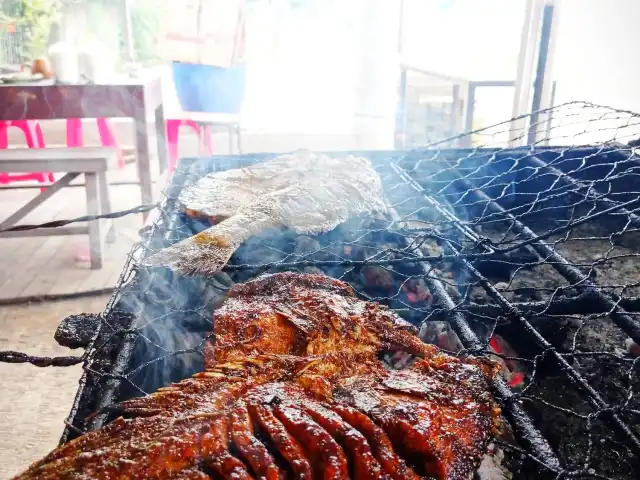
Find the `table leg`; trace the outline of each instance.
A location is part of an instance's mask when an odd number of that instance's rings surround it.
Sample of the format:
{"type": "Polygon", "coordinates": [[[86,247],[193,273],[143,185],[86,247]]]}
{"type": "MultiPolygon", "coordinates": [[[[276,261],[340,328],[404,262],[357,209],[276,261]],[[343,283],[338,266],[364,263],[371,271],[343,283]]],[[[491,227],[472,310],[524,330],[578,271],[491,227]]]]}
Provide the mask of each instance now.
{"type": "Polygon", "coordinates": [[[162,174],[168,167],[168,157],[166,135],[166,125],[163,105],[162,103],[155,109],[155,125],[159,165],[160,169],[158,173],[162,174]]]}
{"type": "MultiPolygon", "coordinates": [[[[152,179],[149,146],[149,130],[145,114],[144,109],[139,109],[134,118],[134,124],[136,144],[136,158],[141,191],[141,196],[142,204],[153,204],[152,179]]],[[[147,220],[148,211],[143,214],[143,221],[147,220]]]]}
{"type": "MultiPolygon", "coordinates": [[[[106,172],[101,172],[97,174],[98,178],[100,194],[100,206],[101,214],[111,213],[112,210],[109,187],[107,180],[106,172]]],[[[111,244],[115,242],[116,238],[115,225],[111,222],[111,224],[106,235],[106,242],[111,244]]]]}
{"type": "MultiPolygon", "coordinates": [[[[103,261],[102,250],[102,240],[100,232],[100,220],[97,220],[88,222],[88,229],[90,253],[90,265],[91,269],[98,269],[102,268],[103,261]]],[[[85,173],[85,179],[86,199],[88,215],[99,215],[101,210],[100,203],[100,189],[97,175],[94,173],[85,173]]]]}

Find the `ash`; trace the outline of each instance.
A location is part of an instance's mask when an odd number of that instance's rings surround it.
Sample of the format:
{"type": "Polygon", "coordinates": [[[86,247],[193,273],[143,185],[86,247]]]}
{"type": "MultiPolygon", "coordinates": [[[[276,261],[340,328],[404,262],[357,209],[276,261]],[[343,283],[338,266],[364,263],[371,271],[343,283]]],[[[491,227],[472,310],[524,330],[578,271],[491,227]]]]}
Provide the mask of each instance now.
{"type": "MultiPolygon", "coordinates": [[[[627,335],[612,320],[608,313],[552,314],[534,306],[550,306],[552,302],[582,298],[581,306],[587,313],[595,300],[580,295],[580,285],[570,283],[554,269],[553,263],[527,249],[517,249],[501,261],[474,264],[507,300],[518,307],[522,314],[570,363],[610,406],[625,407],[619,416],[640,436],[640,429],[636,412],[640,411],[640,399],[636,393],[640,387],[638,360],[630,355],[626,347],[627,335]]],[[[523,404],[554,448],[566,469],[581,470],[587,463],[592,472],[618,479],[635,479],[640,467],[628,441],[612,430],[606,414],[597,413],[577,387],[567,382],[567,377],[522,338],[520,329],[503,317],[497,330],[522,358],[518,365],[526,365],[530,384],[522,395],[523,404]]],[[[636,297],[639,291],[640,275],[639,241],[634,231],[618,236],[613,235],[611,226],[603,223],[581,225],[562,236],[550,237],[547,241],[557,252],[583,272],[585,278],[597,283],[601,290],[615,296],[636,297]]],[[[502,246],[519,240],[512,235],[505,235],[505,225],[480,226],[483,235],[502,246]]],[[[469,301],[484,306],[496,304],[477,283],[470,282],[457,288],[467,287],[469,301]]],[[[543,232],[554,227],[539,219],[537,223],[527,223],[533,230],[543,232]]],[[[540,478],[523,474],[515,478],[540,478]]],[[[637,320],[638,314],[630,313],[637,320]]]]}

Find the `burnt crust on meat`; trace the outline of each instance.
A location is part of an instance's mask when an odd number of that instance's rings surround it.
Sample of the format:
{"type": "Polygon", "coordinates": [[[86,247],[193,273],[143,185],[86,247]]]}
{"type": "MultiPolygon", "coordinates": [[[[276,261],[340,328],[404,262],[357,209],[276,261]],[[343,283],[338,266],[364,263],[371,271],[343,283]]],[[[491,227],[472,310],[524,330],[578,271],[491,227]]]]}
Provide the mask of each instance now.
{"type": "Polygon", "coordinates": [[[205,351],[205,361],[208,366],[253,354],[315,355],[340,351],[365,352],[403,350],[418,356],[432,355],[436,347],[422,343],[416,336],[417,329],[382,305],[357,298],[352,288],[346,283],[322,275],[286,273],[264,275],[255,280],[232,287],[225,302],[214,314],[215,345],[210,345],[205,351]]]}
{"type": "Polygon", "coordinates": [[[322,276],[285,273],[265,276],[233,288],[216,319],[216,334],[226,340],[257,324],[261,332],[277,327],[276,320],[293,325],[291,336],[282,335],[279,343],[268,336],[255,335],[236,344],[216,344],[206,370],[147,396],[122,402],[119,407],[127,418],[121,417],[104,427],[59,447],[15,479],[23,480],[107,478],[194,479],[214,478],[243,479],[325,478],[338,479],[434,479],[463,480],[476,470],[491,438],[500,428],[500,410],[490,393],[489,384],[500,368],[489,360],[451,357],[433,346],[418,347],[414,330],[378,304],[359,300],[345,283],[322,276]],[[401,371],[388,368],[378,357],[384,350],[413,352],[421,357],[401,371]],[[277,309],[295,308],[304,322],[289,322],[277,309]]]}
{"type": "Polygon", "coordinates": [[[409,369],[399,371],[386,369],[374,356],[336,353],[303,358],[290,356],[259,356],[213,368],[148,396],[124,402],[120,407],[135,418],[117,420],[100,430],[89,433],[62,446],[16,479],[129,478],[135,476],[146,478],[180,478],[183,471],[196,478],[196,472],[215,472],[215,478],[411,478],[464,479],[477,467],[492,434],[498,426],[499,409],[488,392],[487,378],[482,369],[444,354],[416,361],[409,369]]]}

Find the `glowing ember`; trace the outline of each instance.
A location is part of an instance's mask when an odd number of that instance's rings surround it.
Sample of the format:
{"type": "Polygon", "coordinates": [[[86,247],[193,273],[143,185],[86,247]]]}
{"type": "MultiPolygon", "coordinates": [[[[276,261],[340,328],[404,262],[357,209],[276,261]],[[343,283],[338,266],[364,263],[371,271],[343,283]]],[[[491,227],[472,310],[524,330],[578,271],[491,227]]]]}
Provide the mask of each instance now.
{"type": "Polygon", "coordinates": [[[640,346],[636,343],[630,338],[628,338],[625,343],[626,345],[627,351],[631,356],[635,358],[640,357],[640,346]]]}
{"type": "Polygon", "coordinates": [[[423,341],[434,344],[443,349],[452,352],[458,352],[464,348],[458,337],[447,322],[435,321],[430,322],[425,322],[421,327],[419,335],[423,341]]]}
{"type": "MultiPolygon", "coordinates": [[[[497,357],[497,359],[503,366],[503,372],[509,386],[513,388],[520,386],[524,383],[525,375],[518,367],[515,361],[508,359],[507,360],[497,357]]],[[[513,357],[515,354],[505,341],[499,335],[494,335],[490,340],[489,344],[493,351],[506,357],[513,357]]]]}
{"type": "Polygon", "coordinates": [[[409,302],[413,303],[429,301],[431,299],[431,295],[423,280],[421,279],[415,280],[413,279],[404,284],[402,288],[406,295],[409,302]]]}

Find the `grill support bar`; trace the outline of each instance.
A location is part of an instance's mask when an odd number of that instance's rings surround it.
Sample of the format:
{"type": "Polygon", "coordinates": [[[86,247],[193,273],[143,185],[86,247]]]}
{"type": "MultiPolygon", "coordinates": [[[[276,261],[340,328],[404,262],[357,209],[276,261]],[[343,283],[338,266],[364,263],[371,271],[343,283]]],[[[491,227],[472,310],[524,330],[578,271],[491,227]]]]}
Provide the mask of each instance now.
{"type": "MultiPolygon", "coordinates": [[[[557,299],[549,301],[515,302],[510,302],[514,307],[527,315],[569,315],[574,314],[578,315],[601,314],[607,314],[609,310],[601,307],[603,306],[596,302],[593,294],[589,292],[584,292],[575,297],[557,299]]],[[[463,307],[463,311],[468,311],[472,313],[489,317],[499,316],[503,313],[502,309],[496,305],[488,305],[473,303],[469,303],[463,307]]],[[[640,311],[640,298],[636,297],[621,297],[619,305],[627,311],[640,311]]]]}
{"type": "MultiPolygon", "coordinates": [[[[616,302],[609,296],[600,291],[594,283],[584,278],[584,275],[564,258],[545,244],[538,240],[534,232],[481,191],[474,189],[472,184],[460,176],[459,178],[476,198],[486,203],[492,211],[503,216],[511,222],[515,231],[530,240],[530,244],[542,258],[550,259],[554,268],[564,277],[571,282],[577,284],[582,284],[584,290],[592,294],[597,301],[611,312],[611,316],[615,323],[627,333],[635,341],[640,340],[640,328],[632,318],[618,306],[616,302]]],[[[470,273],[477,279],[492,299],[511,314],[511,318],[521,325],[523,329],[535,340],[542,350],[543,355],[549,355],[567,375],[575,385],[583,390],[592,406],[598,410],[606,410],[618,430],[628,438],[636,454],[640,454],[640,440],[591,386],[586,381],[522,315],[522,313],[500,294],[487,279],[482,276],[465,258],[461,259],[470,273]]],[[[459,253],[453,245],[449,241],[449,247],[454,252],[459,253]]],[[[423,188],[422,194],[427,195],[423,188]]]]}
{"type": "Polygon", "coordinates": [[[597,285],[589,279],[566,259],[546,244],[539,240],[538,235],[502,207],[481,191],[475,190],[469,181],[460,176],[460,181],[473,190],[469,193],[481,201],[486,203],[491,210],[512,222],[514,231],[526,238],[534,250],[544,259],[548,260],[554,269],[577,288],[578,290],[590,293],[603,309],[611,312],[611,317],[616,324],[637,343],[640,344],[640,324],[630,316],[620,307],[618,298],[601,291],[597,285]]]}
{"type": "MultiPolygon", "coordinates": [[[[550,173],[558,177],[559,181],[566,186],[579,190],[583,190],[588,188],[588,186],[583,184],[569,175],[543,161],[538,156],[533,156],[526,158],[534,167],[546,170],[550,173]]],[[[606,198],[600,197],[596,195],[591,191],[587,191],[585,196],[605,208],[611,208],[618,207],[619,203],[606,198]]],[[[640,226],[640,217],[626,209],[621,209],[620,213],[628,216],[635,228],[640,226]]],[[[601,193],[594,189],[596,193],[601,193]]]]}
{"type": "MultiPolygon", "coordinates": [[[[560,462],[550,445],[540,431],[536,428],[527,414],[517,401],[517,397],[499,374],[492,382],[492,387],[502,401],[508,418],[513,427],[519,441],[523,443],[527,448],[536,453],[537,460],[544,462],[545,466],[556,473],[561,472],[560,462]]],[[[441,280],[433,275],[433,268],[426,262],[421,262],[420,267],[425,274],[424,278],[425,282],[435,298],[433,303],[440,304],[451,312],[449,319],[454,330],[465,347],[472,351],[480,351],[486,349],[487,345],[483,344],[470,327],[462,313],[455,311],[456,305],[447,292],[441,280]]],[[[402,220],[393,209],[389,208],[389,215],[394,222],[402,224],[402,220]]],[[[405,248],[416,248],[411,246],[413,238],[402,236],[401,238],[405,248]]]]}

